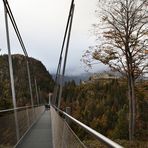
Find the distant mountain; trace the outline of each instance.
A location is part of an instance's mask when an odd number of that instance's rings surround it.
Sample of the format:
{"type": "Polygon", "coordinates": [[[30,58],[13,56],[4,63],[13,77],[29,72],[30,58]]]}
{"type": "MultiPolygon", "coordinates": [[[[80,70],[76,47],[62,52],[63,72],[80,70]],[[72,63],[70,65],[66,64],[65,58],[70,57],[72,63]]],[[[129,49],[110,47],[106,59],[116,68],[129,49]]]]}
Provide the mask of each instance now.
{"type": "MultiPolygon", "coordinates": [[[[64,82],[66,82],[74,80],[77,85],[78,83],[79,85],[80,81],[85,81],[89,79],[89,77],[93,74],[91,73],[82,73],[84,74],[76,75],[66,75],[64,78],[64,82]]],[[[53,79],[55,80],[55,74],[52,74],[53,79]]]]}
{"type": "Polygon", "coordinates": [[[89,79],[90,75],[88,74],[79,74],[81,75],[73,76],[65,76],[65,82],[73,80],[77,83],[75,84],[79,84],[81,82],[79,81],[84,81],[89,79]]]}

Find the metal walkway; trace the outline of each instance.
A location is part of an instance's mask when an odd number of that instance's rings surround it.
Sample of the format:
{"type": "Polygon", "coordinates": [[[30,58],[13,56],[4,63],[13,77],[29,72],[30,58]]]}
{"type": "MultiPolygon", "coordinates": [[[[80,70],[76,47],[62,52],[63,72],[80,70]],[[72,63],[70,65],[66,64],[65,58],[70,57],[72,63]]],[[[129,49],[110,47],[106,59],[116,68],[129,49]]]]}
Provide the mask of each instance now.
{"type": "Polygon", "coordinates": [[[16,148],[50,148],[54,147],[52,145],[52,131],[51,126],[50,111],[45,111],[41,117],[37,122],[31,129],[27,134],[16,148]]]}

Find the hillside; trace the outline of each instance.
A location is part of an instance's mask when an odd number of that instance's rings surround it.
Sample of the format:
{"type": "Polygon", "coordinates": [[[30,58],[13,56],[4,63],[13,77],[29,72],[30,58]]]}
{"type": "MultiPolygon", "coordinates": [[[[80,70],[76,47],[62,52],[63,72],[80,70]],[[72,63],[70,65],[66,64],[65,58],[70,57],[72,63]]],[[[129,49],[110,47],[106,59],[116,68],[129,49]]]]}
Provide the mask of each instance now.
{"type": "MultiPolygon", "coordinates": [[[[18,55],[12,55],[13,66],[14,74],[14,79],[16,94],[17,106],[31,105],[30,99],[29,86],[28,82],[28,78],[26,66],[26,61],[24,56],[22,55],[16,54],[18,55]]],[[[34,104],[38,103],[37,102],[36,100],[35,85],[35,79],[36,79],[38,87],[38,89],[40,97],[40,103],[46,102],[45,101],[47,98],[48,100],[48,93],[52,91],[53,89],[54,82],[51,75],[49,73],[46,69],[44,65],[39,61],[33,58],[29,58],[29,62],[30,68],[31,78],[33,93],[34,104]]],[[[8,61],[8,57],[7,55],[4,55],[0,56],[0,109],[7,109],[12,107],[12,101],[11,92],[10,81],[9,72],[8,61]]]]}

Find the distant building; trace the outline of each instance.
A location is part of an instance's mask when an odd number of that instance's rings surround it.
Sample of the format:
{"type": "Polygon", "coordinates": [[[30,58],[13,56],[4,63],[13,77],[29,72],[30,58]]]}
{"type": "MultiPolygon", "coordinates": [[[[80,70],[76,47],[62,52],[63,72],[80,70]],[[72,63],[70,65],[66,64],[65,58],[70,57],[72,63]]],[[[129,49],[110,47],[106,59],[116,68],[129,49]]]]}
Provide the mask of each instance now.
{"type": "Polygon", "coordinates": [[[90,79],[93,80],[106,79],[118,79],[119,77],[119,76],[108,73],[104,72],[106,73],[102,73],[94,74],[93,77],[92,75],[90,79]]]}
{"type": "Polygon", "coordinates": [[[92,83],[96,81],[99,81],[102,80],[100,81],[105,80],[118,79],[120,78],[120,76],[116,74],[116,75],[111,74],[106,72],[102,73],[97,73],[92,75],[89,79],[90,80],[84,81],[82,81],[82,84],[92,83]]]}

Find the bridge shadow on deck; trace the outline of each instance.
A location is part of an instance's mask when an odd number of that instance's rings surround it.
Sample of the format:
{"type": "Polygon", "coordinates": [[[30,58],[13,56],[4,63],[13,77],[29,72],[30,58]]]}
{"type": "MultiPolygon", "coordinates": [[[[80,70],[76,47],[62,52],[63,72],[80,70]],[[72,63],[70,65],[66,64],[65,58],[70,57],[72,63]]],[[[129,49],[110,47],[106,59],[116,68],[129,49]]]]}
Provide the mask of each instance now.
{"type": "Polygon", "coordinates": [[[45,111],[38,121],[37,122],[25,136],[22,140],[16,147],[17,148],[51,148],[53,147],[52,142],[52,131],[51,126],[50,111],[45,111]]]}

